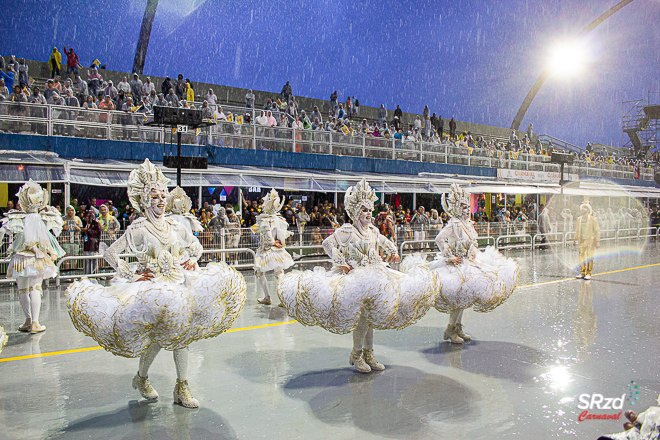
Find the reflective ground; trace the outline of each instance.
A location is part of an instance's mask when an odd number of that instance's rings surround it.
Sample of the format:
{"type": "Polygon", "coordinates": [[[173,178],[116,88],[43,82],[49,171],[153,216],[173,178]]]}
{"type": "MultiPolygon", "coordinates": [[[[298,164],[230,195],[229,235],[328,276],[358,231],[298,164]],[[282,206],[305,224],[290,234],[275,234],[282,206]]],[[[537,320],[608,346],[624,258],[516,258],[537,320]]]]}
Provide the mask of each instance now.
{"type": "MultiPolygon", "coordinates": [[[[591,282],[577,281],[568,265],[576,263],[577,250],[510,251],[521,267],[520,287],[505,304],[487,315],[466,311],[463,322],[474,341],[463,347],[450,345],[440,340],[448,317],[432,309],[418,324],[401,331],[376,331],[376,356],[388,368],[383,372],[361,375],[347,365],[352,338],[292,323],[282,308],[257,305],[254,278],[248,275],[248,302],[232,332],[191,345],[189,376],[192,392],[202,405],[197,411],[172,405],[175,371],[171,354],[162,351],[150,371],[151,382],[162,396],[157,403],[145,403],[131,386],[138,360],[117,357],[95,347],[94,341],[75,331],[69,319],[62,292],[53,286],[45,290],[42,321],[49,329],[43,334],[30,336],[16,332],[24,318],[13,286],[0,288],[0,323],[9,331],[9,343],[0,356],[0,438],[17,439],[57,438],[124,439],[272,439],[403,438],[407,439],[592,438],[621,429],[622,421],[588,420],[579,423],[578,395],[598,393],[606,397],[626,397],[622,410],[641,410],[654,403],[660,391],[658,317],[660,246],[652,242],[641,255],[624,246],[608,248],[593,270],[596,275],[591,282]],[[627,398],[632,380],[639,391],[632,407],[627,398]]],[[[617,414],[619,410],[593,408],[591,414],[617,414]]]]}

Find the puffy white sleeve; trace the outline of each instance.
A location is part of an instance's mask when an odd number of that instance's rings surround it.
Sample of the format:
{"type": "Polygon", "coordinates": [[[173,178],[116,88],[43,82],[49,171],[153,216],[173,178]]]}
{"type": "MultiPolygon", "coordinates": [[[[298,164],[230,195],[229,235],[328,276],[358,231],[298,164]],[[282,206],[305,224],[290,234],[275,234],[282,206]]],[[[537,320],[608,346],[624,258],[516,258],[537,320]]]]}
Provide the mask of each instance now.
{"type": "Polygon", "coordinates": [[[395,244],[391,240],[380,233],[376,227],[372,226],[377,238],[377,243],[379,248],[384,250],[385,254],[389,256],[394,255],[398,255],[398,251],[395,244]]]}
{"type": "Polygon", "coordinates": [[[448,240],[453,234],[451,223],[448,223],[437,235],[435,238],[435,243],[439,250],[440,254],[446,257],[450,256],[448,245],[447,247],[448,240]]]}
{"type": "Polygon", "coordinates": [[[189,232],[187,228],[183,227],[178,227],[177,232],[183,241],[185,251],[189,260],[193,262],[197,262],[202,255],[203,247],[197,238],[189,232]]]}
{"type": "Polygon", "coordinates": [[[349,268],[350,270],[351,266],[340,248],[340,243],[346,243],[350,240],[350,236],[352,233],[352,225],[345,225],[338,229],[323,241],[322,245],[325,252],[331,259],[334,265],[349,268]]]}
{"type": "Polygon", "coordinates": [[[41,219],[45,222],[47,229],[53,232],[56,237],[60,235],[64,224],[62,217],[59,212],[51,206],[47,206],[42,210],[40,211],[41,219]]]}
{"type": "Polygon", "coordinates": [[[131,280],[134,279],[134,272],[128,263],[120,258],[119,255],[129,248],[128,239],[132,231],[129,229],[117,240],[116,240],[108,247],[103,256],[104,258],[113,268],[119,277],[131,280]]]}

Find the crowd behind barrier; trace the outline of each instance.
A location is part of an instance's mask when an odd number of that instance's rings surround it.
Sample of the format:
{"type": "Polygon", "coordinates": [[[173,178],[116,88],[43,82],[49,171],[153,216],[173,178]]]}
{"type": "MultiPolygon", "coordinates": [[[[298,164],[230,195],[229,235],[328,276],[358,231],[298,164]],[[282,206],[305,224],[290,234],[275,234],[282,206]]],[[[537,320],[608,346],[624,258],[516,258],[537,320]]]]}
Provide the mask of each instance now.
{"type": "MultiPolygon", "coordinates": [[[[544,235],[539,233],[537,221],[523,222],[475,222],[475,230],[479,233],[479,247],[494,245],[500,249],[546,247],[552,245],[569,245],[574,237],[574,221],[557,221],[551,225],[551,232],[544,235]]],[[[219,231],[206,230],[195,233],[204,248],[204,252],[198,263],[202,266],[212,261],[223,261],[239,269],[252,268],[253,258],[259,243],[259,237],[252,228],[223,228],[219,231]]],[[[102,256],[106,248],[123,235],[123,229],[112,232],[104,231],[100,238],[99,252],[90,253],[83,252],[85,237],[78,231],[65,231],[58,237],[58,241],[65,251],[67,256],[59,263],[60,275],[72,277],[84,275],[95,276],[112,276],[114,272],[102,256]]],[[[286,244],[295,261],[299,263],[316,263],[328,260],[321,247],[322,241],[334,232],[333,228],[319,227],[299,228],[291,228],[293,235],[288,239],[286,244]]],[[[395,224],[395,242],[403,256],[414,252],[433,253],[437,252],[434,239],[440,229],[425,227],[405,228],[395,224]]],[[[603,221],[601,228],[601,240],[646,239],[657,236],[660,231],[657,227],[645,227],[641,219],[633,219],[627,222],[603,221]]],[[[7,234],[0,245],[0,271],[6,274],[8,259],[7,250],[13,239],[13,234],[7,234]]],[[[127,258],[129,262],[137,261],[133,258],[127,258]]]]}

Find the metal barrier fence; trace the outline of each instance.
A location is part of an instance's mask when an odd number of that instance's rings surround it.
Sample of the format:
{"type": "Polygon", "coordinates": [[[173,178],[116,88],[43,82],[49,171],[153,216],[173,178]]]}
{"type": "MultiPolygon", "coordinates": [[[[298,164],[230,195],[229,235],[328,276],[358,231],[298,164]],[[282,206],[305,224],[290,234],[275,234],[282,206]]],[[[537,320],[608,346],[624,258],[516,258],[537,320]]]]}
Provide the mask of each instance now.
{"type": "Polygon", "coordinates": [[[554,233],[541,233],[533,235],[532,244],[532,248],[539,246],[543,246],[560,245],[565,246],[565,234],[562,232],[556,232],[554,233]],[[562,241],[548,241],[547,238],[550,237],[560,237],[562,241]],[[540,238],[538,245],[537,243],[537,238],[540,238]]]}
{"type": "Polygon", "coordinates": [[[533,237],[529,234],[519,234],[515,235],[503,235],[496,238],[495,245],[496,249],[506,249],[525,248],[530,247],[528,248],[533,249],[533,237]],[[508,240],[504,245],[500,243],[501,240],[508,240]],[[510,239],[515,239],[515,241],[510,241],[510,239]]]}
{"type": "MultiPolygon", "coordinates": [[[[204,249],[198,264],[202,265],[214,261],[223,261],[239,269],[253,267],[255,254],[258,246],[258,236],[250,228],[216,230],[206,230],[196,234],[204,249]]],[[[57,261],[58,271],[57,286],[61,280],[74,279],[82,276],[93,277],[110,277],[115,273],[103,258],[101,249],[95,254],[84,254],[84,240],[80,232],[64,231],[57,239],[68,254],[57,261]]],[[[492,228],[480,223],[474,225],[493,232],[521,231],[519,233],[483,236],[478,237],[479,247],[494,245],[497,249],[536,248],[543,246],[558,245],[568,246],[575,236],[573,231],[542,234],[535,232],[536,222],[525,222],[525,225],[512,226],[501,223],[491,223],[492,228]],[[561,237],[561,240],[539,241],[544,237],[561,237]]],[[[319,263],[326,263],[330,261],[323,250],[321,245],[324,239],[332,233],[334,229],[312,227],[307,229],[296,228],[293,235],[287,240],[286,247],[292,254],[296,265],[319,263]]],[[[606,230],[601,230],[601,241],[611,240],[615,241],[653,238],[660,239],[660,229],[655,227],[641,227],[606,230]]],[[[432,253],[437,251],[434,240],[430,239],[416,240],[397,240],[399,252],[401,256],[416,252],[432,253]]],[[[6,274],[8,265],[7,250],[14,237],[8,233],[0,245],[0,269],[6,274]]],[[[122,230],[112,233],[104,232],[100,240],[100,249],[110,245],[123,234],[122,230]]],[[[126,254],[130,262],[137,261],[133,255],[126,254]]],[[[12,282],[4,278],[0,278],[0,283],[12,282]]],[[[398,231],[405,238],[408,231],[398,231]]]]}
{"type": "MultiPolygon", "coordinates": [[[[247,124],[219,121],[217,125],[182,134],[182,143],[190,145],[205,145],[210,156],[214,155],[213,146],[245,149],[295,152],[415,161],[535,171],[559,172],[559,165],[551,163],[549,156],[466,147],[447,141],[443,143],[390,139],[357,133],[348,134],[319,130],[301,130],[285,127],[247,124]]],[[[146,125],[152,118],[152,114],[139,112],[134,113],[122,111],[53,105],[44,105],[3,101],[0,105],[0,131],[12,133],[162,143],[176,143],[175,136],[167,129],[146,125]]],[[[635,179],[635,171],[629,166],[613,164],[579,164],[566,167],[565,172],[598,177],[635,179]]],[[[654,169],[649,168],[640,170],[640,180],[653,180],[654,169]]],[[[230,107],[237,114],[251,113],[253,109],[230,107]]]]}

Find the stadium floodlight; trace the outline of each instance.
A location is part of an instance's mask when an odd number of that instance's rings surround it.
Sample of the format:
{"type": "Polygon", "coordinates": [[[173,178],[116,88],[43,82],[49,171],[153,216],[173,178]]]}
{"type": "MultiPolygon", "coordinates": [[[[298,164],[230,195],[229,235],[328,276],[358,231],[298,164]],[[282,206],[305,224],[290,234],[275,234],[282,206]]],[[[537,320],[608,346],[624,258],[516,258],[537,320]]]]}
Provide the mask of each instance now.
{"type": "Polygon", "coordinates": [[[548,68],[550,68],[552,76],[568,77],[575,76],[584,70],[585,65],[590,57],[589,49],[584,39],[581,40],[564,42],[557,44],[551,49],[548,61],[548,68]]]}
{"type": "MultiPolygon", "coordinates": [[[[548,77],[554,72],[550,67],[546,67],[534,84],[523,101],[511,125],[511,129],[518,130],[527,111],[531,103],[539,90],[548,77]]],[[[632,2],[633,0],[622,0],[602,14],[583,29],[576,38],[579,39],[583,37],[613,14],[632,2]]],[[[574,49],[570,53],[574,55],[574,49]]]]}

